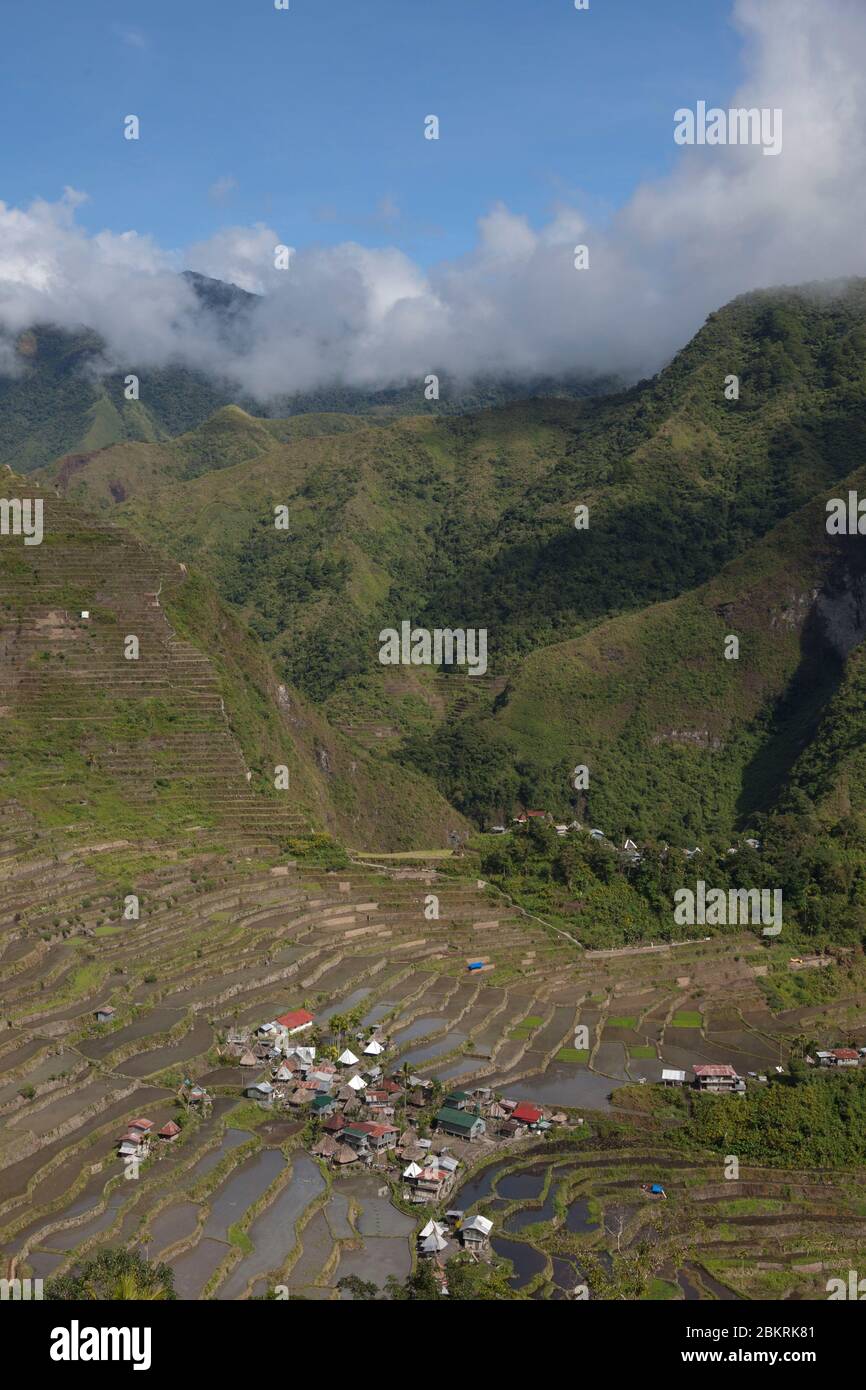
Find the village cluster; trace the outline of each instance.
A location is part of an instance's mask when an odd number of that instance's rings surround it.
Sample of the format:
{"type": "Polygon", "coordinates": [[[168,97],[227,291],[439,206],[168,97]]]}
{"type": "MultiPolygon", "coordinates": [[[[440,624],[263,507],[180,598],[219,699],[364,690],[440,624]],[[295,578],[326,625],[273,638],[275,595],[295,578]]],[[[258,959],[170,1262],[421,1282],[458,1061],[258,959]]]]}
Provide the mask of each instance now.
{"type": "MultiPolygon", "coordinates": [[[[512,818],[512,826],[523,827],[535,821],[550,824],[560,838],[572,833],[587,835],[590,839],[604,844],[615,851],[624,862],[631,866],[638,866],[642,861],[643,855],[637,842],[632,837],[626,837],[621,848],[611,841],[604,831],[597,827],[587,828],[575,819],[569,822],[557,822],[551,812],[543,810],[527,810],[512,818]]],[[[682,852],[686,859],[691,860],[703,854],[702,848],[697,845],[684,848],[682,852]]],[[[756,852],[761,852],[762,842],[753,837],[745,837],[743,844],[756,852]]],[[[509,833],[509,827],[503,824],[497,824],[490,827],[489,833],[499,835],[509,833]]],[[[739,845],[728,847],[727,855],[739,854],[739,845]]],[[[662,856],[666,856],[670,847],[662,842],[662,856]]]]}
{"type": "MultiPolygon", "coordinates": [[[[745,1095],[747,1087],[746,1079],[740,1077],[731,1064],[697,1064],[692,1067],[695,1090],[708,1093],[745,1095]]],[[[804,1060],[807,1064],[833,1068],[858,1067],[862,1058],[866,1058],[866,1048],[838,1047],[833,1049],[816,1051],[815,1056],[807,1055],[804,1060]]],[[[669,1087],[683,1086],[686,1081],[686,1072],[680,1069],[664,1068],[661,1077],[662,1085],[669,1087]]],[[[750,1071],[747,1077],[760,1083],[767,1083],[768,1075],[750,1071]]],[[[778,1074],[783,1074],[784,1068],[778,1064],[773,1070],[778,1074]]]]}
{"type": "Polygon", "coordinates": [[[327,1025],[317,1030],[318,1048],[309,1037],[317,1022],[309,1011],[299,1008],[260,1025],[254,1032],[232,1031],[226,1039],[225,1052],[244,1068],[270,1071],[270,1079],[254,1079],[244,1089],[244,1095],[264,1106],[317,1118],[319,1134],[311,1153],[338,1169],[357,1164],[382,1170],[402,1183],[403,1199],[413,1203],[440,1202],[453,1186],[466,1144],[495,1137],[509,1138],[549,1129],[553,1123],[565,1123],[565,1113],[548,1118],[540,1107],[498,1098],[488,1086],[442,1093],[438,1083],[414,1074],[406,1067],[389,1075],[384,1064],[390,1041],[380,1028],[350,1029],[350,1041],[332,1061],[325,1054],[344,1040],[342,1035],[327,1034],[327,1025]],[[420,1129],[429,1129],[434,1137],[422,1137],[420,1129]]]}

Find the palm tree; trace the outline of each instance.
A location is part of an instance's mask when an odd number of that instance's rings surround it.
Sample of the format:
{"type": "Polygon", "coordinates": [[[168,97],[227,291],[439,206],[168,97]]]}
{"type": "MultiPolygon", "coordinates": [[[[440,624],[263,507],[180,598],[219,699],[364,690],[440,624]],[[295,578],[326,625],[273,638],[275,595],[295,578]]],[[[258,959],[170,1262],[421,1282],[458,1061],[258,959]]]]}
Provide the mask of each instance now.
{"type": "Polygon", "coordinates": [[[126,1301],[164,1301],[171,1297],[170,1292],[166,1285],[152,1286],[142,1281],[141,1275],[133,1271],[118,1274],[114,1281],[103,1287],[92,1281],[88,1281],[84,1286],[83,1298],[91,1300],[126,1301]]]}
{"type": "Polygon", "coordinates": [[[106,1248],[74,1268],[70,1273],[48,1281],[43,1295],[48,1301],[163,1301],[176,1300],[173,1269],[164,1263],[152,1263],[136,1250],[121,1248],[106,1248]]]}

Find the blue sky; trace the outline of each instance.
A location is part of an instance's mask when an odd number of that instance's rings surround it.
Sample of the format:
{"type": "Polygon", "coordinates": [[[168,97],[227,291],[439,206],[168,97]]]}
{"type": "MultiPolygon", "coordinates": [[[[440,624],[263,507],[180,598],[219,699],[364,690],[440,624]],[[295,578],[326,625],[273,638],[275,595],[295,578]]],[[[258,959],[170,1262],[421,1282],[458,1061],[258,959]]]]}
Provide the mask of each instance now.
{"type": "Polygon", "coordinates": [[[400,246],[422,265],[463,254],[476,242],[476,219],[501,200],[539,226],[557,202],[579,202],[599,219],[626,201],[638,182],[662,175],[673,165],[672,112],[698,99],[725,102],[740,78],[741,40],[729,22],[730,5],[669,0],[592,0],[589,12],[577,12],[568,0],[293,0],[289,12],[275,12],[272,0],[153,0],[136,4],[105,0],[41,0],[3,9],[0,49],[0,120],[4,134],[0,200],[22,207],[38,196],[54,202],[67,184],[90,195],[76,219],[88,231],[137,229],[169,249],[209,238],[222,226],[266,222],[295,247],[357,240],[368,246],[400,246]],[[122,139],[122,118],[132,112],[142,120],[139,143],[122,139]],[[423,140],[423,118],[434,112],[442,122],[439,142],[423,140]]]}

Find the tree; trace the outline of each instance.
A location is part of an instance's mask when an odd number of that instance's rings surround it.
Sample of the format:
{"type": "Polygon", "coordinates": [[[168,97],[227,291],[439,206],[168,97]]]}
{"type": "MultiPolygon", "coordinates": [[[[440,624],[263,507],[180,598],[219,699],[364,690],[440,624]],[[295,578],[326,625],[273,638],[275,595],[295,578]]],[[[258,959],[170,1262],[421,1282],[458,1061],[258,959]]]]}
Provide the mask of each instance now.
{"type": "Polygon", "coordinates": [[[136,1250],[108,1247],[74,1268],[68,1274],[48,1281],[44,1291],[44,1299],[56,1301],[163,1301],[176,1300],[173,1271],[168,1264],[150,1262],[136,1250]]]}
{"type": "Polygon", "coordinates": [[[372,1301],[379,1297],[380,1289],[375,1283],[361,1279],[359,1275],[352,1275],[344,1276],[337,1281],[337,1288],[350,1292],[354,1301],[372,1301]]]}
{"type": "Polygon", "coordinates": [[[386,1289],[388,1298],[393,1301],[436,1301],[442,1298],[439,1286],[433,1273],[433,1267],[429,1261],[422,1261],[415,1270],[402,1283],[392,1275],[386,1280],[386,1289]]]}

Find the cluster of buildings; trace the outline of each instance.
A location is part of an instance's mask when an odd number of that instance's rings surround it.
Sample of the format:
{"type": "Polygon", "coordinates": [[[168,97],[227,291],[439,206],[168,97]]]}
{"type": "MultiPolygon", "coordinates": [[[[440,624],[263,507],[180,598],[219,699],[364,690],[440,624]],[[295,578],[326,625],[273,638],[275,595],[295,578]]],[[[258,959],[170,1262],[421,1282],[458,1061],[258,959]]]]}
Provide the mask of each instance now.
{"type": "MultiPolygon", "coordinates": [[[[849,1047],[838,1047],[827,1051],[817,1051],[814,1059],[818,1065],[826,1067],[858,1067],[861,1057],[866,1057],[866,1046],[857,1049],[849,1047]]],[[[813,1060],[807,1057],[807,1061],[813,1060]]]]}
{"type": "Polygon", "coordinates": [[[243,1088],[246,1096],[262,1105],[327,1118],[339,1110],[370,1123],[392,1118],[395,1099],[402,1095],[407,1083],[416,1088],[431,1085],[414,1076],[398,1082],[384,1077],[381,1061],[389,1043],[376,1028],[355,1037],[356,1052],[347,1046],[334,1061],[323,1055],[308,1035],[315,1023],[314,1015],[299,1008],[260,1025],[253,1035],[243,1030],[229,1033],[223,1052],[245,1069],[259,1073],[269,1068],[269,1079],[256,1078],[243,1088]]]}
{"type": "MultiPolygon", "coordinates": [[[[746,1082],[738,1074],[731,1064],[697,1064],[692,1066],[694,1088],[700,1092],[722,1094],[744,1094],[746,1090],[746,1082]]],[[[661,1078],[662,1085],[670,1087],[685,1085],[687,1077],[685,1069],[663,1068],[661,1078]]]]}
{"type": "MultiPolygon", "coordinates": [[[[604,843],[617,852],[622,861],[631,866],[638,866],[642,861],[643,855],[637,843],[630,837],[626,838],[621,848],[611,841],[604,831],[596,827],[588,829],[576,820],[565,823],[556,823],[551,813],[543,810],[528,810],[512,818],[512,826],[521,827],[537,820],[550,822],[558,836],[563,837],[572,832],[588,834],[589,838],[604,843]]],[[[682,852],[688,861],[703,854],[701,846],[685,847],[682,852]]],[[[762,850],[761,840],[748,836],[744,841],[745,845],[757,852],[762,850]]],[[[500,824],[490,827],[491,834],[505,834],[509,827],[500,824]]],[[[737,855],[740,847],[736,845],[727,849],[727,855],[737,855]]],[[[662,854],[665,858],[670,847],[662,842],[662,854]]]]}
{"type": "MultiPolygon", "coordinates": [[[[732,1064],[697,1064],[692,1067],[694,1088],[703,1093],[744,1095],[747,1088],[746,1080],[739,1076],[732,1064]]],[[[805,1062],[831,1068],[841,1067],[846,1068],[858,1067],[862,1058],[866,1058],[866,1048],[838,1047],[832,1049],[817,1051],[815,1057],[807,1056],[805,1062]]],[[[661,1078],[662,1084],[666,1086],[683,1086],[686,1082],[686,1072],[680,1069],[663,1068],[661,1078]]],[[[749,1077],[760,1082],[767,1082],[767,1075],[749,1071],[749,1077]]],[[[776,1065],[773,1070],[780,1075],[785,1068],[776,1065]]]]}
{"type": "MultiPolygon", "coordinates": [[[[125,1162],[134,1157],[141,1161],[150,1156],[154,1142],[158,1139],[160,1148],[173,1142],[181,1135],[181,1127],[173,1120],[168,1120],[161,1128],[156,1129],[155,1122],[142,1116],[130,1121],[124,1134],[118,1137],[116,1143],[118,1156],[125,1162]]],[[[206,1089],[186,1078],[178,1090],[178,1098],[189,1110],[194,1108],[200,1114],[208,1114],[213,1101],[206,1089]]]]}
{"type": "Polygon", "coordinates": [[[181,1133],[181,1128],[171,1119],[157,1131],[154,1121],[144,1118],[136,1118],[129,1122],[126,1133],[119,1137],[117,1141],[118,1156],[124,1160],[134,1159],[143,1160],[150,1155],[152,1142],[156,1139],[165,1144],[173,1142],[181,1133]]]}

